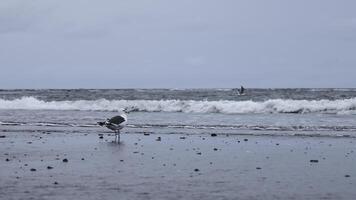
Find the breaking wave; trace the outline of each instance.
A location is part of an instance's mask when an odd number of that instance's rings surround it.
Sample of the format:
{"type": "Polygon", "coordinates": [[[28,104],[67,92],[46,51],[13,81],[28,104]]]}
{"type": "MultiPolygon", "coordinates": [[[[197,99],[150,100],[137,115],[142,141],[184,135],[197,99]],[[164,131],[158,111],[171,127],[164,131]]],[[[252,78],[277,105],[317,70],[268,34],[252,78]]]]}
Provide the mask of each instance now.
{"type": "Polygon", "coordinates": [[[40,100],[34,97],[22,97],[22,98],[11,100],[0,99],[0,109],[14,109],[37,110],[76,110],[99,111],[115,111],[122,110],[125,108],[132,111],[147,112],[173,112],[196,113],[215,113],[232,114],[255,113],[319,113],[342,114],[356,114],[356,98],[333,100],[297,100],[277,99],[267,100],[262,102],[250,101],[229,101],[225,100],[217,101],[205,101],[183,100],[105,100],[107,99],[91,100],[61,101],[46,101],[40,100]]]}

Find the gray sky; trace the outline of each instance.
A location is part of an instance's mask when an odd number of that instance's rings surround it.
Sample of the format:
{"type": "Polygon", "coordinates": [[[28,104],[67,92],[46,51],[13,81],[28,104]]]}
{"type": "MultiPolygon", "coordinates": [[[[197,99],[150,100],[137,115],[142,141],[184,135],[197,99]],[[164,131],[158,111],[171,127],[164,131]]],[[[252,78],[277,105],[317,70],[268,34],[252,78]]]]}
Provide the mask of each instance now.
{"type": "Polygon", "coordinates": [[[0,88],[212,88],[237,87],[242,84],[248,87],[356,87],[356,0],[199,0],[54,0],[0,0],[0,88]]]}

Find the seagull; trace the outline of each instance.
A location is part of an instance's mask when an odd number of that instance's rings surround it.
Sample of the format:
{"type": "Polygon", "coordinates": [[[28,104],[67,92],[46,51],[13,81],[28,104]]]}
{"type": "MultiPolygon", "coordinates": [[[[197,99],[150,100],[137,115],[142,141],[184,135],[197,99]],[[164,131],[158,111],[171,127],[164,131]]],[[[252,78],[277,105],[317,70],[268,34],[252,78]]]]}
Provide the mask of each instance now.
{"type": "Polygon", "coordinates": [[[113,130],[115,133],[115,142],[119,143],[120,141],[120,130],[125,126],[127,122],[127,118],[126,113],[128,113],[129,112],[125,109],[123,113],[119,115],[113,117],[103,122],[97,122],[98,125],[104,127],[104,126],[111,130],[113,130]]]}

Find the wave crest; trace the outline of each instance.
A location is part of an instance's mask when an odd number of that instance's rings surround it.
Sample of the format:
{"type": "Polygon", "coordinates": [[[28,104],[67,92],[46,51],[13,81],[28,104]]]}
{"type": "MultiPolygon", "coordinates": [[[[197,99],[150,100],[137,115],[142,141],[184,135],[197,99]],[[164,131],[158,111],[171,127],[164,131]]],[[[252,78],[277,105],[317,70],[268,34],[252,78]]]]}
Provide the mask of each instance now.
{"type": "Polygon", "coordinates": [[[314,100],[310,101],[306,100],[295,100],[277,99],[267,100],[262,102],[248,101],[229,101],[225,100],[217,101],[205,101],[183,100],[105,100],[107,99],[91,100],[61,101],[52,101],[48,102],[32,97],[22,97],[22,98],[11,100],[0,99],[0,109],[14,109],[37,110],[69,110],[118,111],[126,108],[133,111],[148,112],[174,112],[197,113],[217,113],[232,114],[255,113],[324,113],[347,114],[356,114],[356,98],[335,100],[314,100]]]}

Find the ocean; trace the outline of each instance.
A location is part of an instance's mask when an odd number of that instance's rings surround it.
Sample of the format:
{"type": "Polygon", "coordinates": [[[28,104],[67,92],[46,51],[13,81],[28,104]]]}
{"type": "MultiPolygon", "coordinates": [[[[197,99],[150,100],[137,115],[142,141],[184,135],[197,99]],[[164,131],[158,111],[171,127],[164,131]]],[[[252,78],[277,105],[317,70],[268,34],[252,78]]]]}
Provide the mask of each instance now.
{"type": "Polygon", "coordinates": [[[304,88],[302,89],[247,89],[245,95],[239,95],[235,89],[49,89],[33,90],[29,89],[17,90],[0,90],[0,132],[20,131],[25,133],[49,131],[58,132],[65,132],[69,134],[84,133],[110,133],[110,130],[98,126],[97,122],[112,117],[125,108],[129,110],[127,127],[123,129],[122,133],[201,134],[209,134],[214,133],[219,134],[288,136],[305,137],[309,136],[318,137],[356,137],[356,89],[322,89],[304,88]]]}

